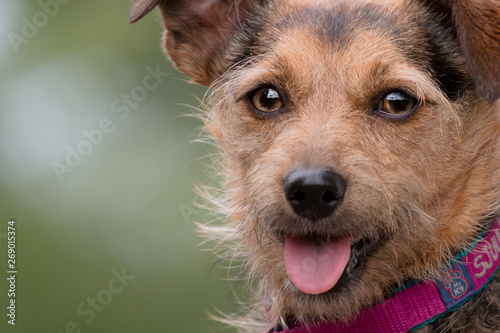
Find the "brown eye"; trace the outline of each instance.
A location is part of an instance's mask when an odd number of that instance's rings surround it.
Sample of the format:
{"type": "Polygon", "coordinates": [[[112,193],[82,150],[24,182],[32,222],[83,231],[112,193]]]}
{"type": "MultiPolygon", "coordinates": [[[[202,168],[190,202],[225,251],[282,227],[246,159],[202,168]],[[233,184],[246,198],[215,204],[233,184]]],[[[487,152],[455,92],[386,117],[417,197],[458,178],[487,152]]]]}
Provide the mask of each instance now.
{"type": "Polygon", "coordinates": [[[250,103],[257,111],[265,113],[270,113],[278,111],[284,107],[284,102],[277,89],[272,87],[262,87],[253,91],[248,95],[248,99],[250,103]]]}
{"type": "Polygon", "coordinates": [[[378,111],[390,116],[400,116],[407,115],[415,109],[417,105],[417,100],[413,97],[406,93],[401,91],[393,91],[386,93],[380,101],[377,107],[378,111]]]}

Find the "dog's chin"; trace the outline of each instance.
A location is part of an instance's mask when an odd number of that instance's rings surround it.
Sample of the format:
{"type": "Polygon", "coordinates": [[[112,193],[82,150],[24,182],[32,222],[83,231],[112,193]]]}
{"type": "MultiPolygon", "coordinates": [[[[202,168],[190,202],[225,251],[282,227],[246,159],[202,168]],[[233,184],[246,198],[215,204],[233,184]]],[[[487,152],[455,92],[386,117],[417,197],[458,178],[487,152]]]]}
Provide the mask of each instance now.
{"type": "MultiPolygon", "coordinates": [[[[306,325],[319,320],[341,320],[346,321],[364,308],[382,300],[387,290],[394,282],[388,281],[390,285],[386,285],[386,277],[382,271],[374,265],[381,257],[385,257],[386,247],[390,245],[390,237],[384,232],[363,233],[356,236],[353,230],[338,233],[325,235],[318,234],[304,236],[299,239],[308,242],[340,242],[344,239],[349,238],[349,253],[341,273],[334,273],[340,275],[332,285],[319,293],[314,290],[307,290],[308,282],[300,284],[291,275],[285,259],[283,259],[286,272],[280,270],[279,276],[270,273],[271,301],[273,314],[286,320],[294,321],[306,325]]],[[[287,237],[300,237],[296,234],[282,233],[280,238],[285,248],[287,237]]],[[[386,264],[387,270],[391,268],[386,264]]]]}

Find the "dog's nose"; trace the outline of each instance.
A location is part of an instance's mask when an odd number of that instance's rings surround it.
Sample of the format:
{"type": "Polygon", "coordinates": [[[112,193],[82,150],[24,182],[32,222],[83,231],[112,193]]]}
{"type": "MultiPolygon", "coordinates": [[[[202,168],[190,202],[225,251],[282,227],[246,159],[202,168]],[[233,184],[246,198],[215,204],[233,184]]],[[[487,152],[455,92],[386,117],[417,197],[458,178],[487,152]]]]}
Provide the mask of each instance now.
{"type": "Polygon", "coordinates": [[[342,176],[332,171],[323,169],[307,169],[303,170],[299,169],[290,173],[286,178],[284,182],[284,189],[286,198],[297,215],[315,221],[332,215],[338,205],[343,199],[346,189],[346,182],[342,176]]]}

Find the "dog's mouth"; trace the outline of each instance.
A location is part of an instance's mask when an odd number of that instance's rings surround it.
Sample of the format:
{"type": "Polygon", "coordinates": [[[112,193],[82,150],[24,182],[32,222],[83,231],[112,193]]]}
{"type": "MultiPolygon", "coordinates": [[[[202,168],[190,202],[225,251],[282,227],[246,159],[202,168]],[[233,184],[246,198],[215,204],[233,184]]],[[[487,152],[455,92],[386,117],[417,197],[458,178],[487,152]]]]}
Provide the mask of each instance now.
{"type": "Polygon", "coordinates": [[[380,239],[364,238],[356,241],[351,237],[337,238],[333,240],[325,240],[319,237],[300,238],[285,236],[285,248],[284,255],[286,270],[291,282],[299,291],[309,294],[321,294],[329,291],[335,287],[343,284],[352,279],[359,273],[362,260],[376,249],[380,239]]]}

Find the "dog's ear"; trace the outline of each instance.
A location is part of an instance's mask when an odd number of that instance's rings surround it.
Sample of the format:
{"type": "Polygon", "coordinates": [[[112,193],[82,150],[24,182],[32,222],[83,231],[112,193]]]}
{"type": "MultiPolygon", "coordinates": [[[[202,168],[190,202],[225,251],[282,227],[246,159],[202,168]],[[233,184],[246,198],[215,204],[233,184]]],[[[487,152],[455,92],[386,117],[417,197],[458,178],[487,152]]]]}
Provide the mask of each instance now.
{"type": "Polygon", "coordinates": [[[264,0],[133,0],[130,22],[135,22],[145,15],[157,5],[160,9],[165,28],[164,41],[166,51],[178,69],[191,77],[198,84],[209,85],[229,68],[231,64],[229,58],[231,41],[236,39],[239,30],[244,23],[264,0]]]}
{"type": "Polygon", "coordinates": [[[131,11],[129,17],[129,23],[133,23],[137,21],[143,17],[147,14],[158,5],[161,0],[132,0],[132,4],[131,11]]]}
{"type": "Polygon", "coordinates": [[[477,89],[486,100],[492,103],[496,101],[500,96],[500,0],[447,0],[448,6],[451,6],[452,17],[459,42],[465,56],[467,64],[477,89]]]}

